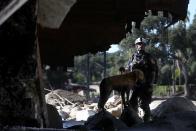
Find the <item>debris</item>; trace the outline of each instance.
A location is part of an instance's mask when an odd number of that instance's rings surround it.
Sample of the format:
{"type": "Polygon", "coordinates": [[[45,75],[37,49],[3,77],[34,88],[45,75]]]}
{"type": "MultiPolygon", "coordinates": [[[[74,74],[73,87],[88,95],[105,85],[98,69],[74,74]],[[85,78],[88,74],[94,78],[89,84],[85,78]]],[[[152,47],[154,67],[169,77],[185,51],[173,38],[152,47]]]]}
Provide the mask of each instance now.
{"type": "Polygon", "coordinates": [[[196,111],[196,106],[191,102],[192,101],[184,97],[173,97],[168,99],[162,103],[156,108],[153,111],[152,109],[152,114],[153,118],[158,118],[170,113],[180,112],[185,111],[196,111]]]}
{"type": "Polygon", "coordinates": [[[117,105],[116,107],[110,108],[107,110],[109,112],[114,116],[118,118],[119,116],[120,118],[122,111],[122,110],[121,106],[122,108],[121,104],[117,105]]]}
{"type": "Polygon", "coordinates": [[[134,109],[130,106],[128,107],[126,107],[123,111],[120,117],[120,118],[127,126],[132,127],[134,125],[141,124],[143,121],[142,120],[134,109]]]}
{"type": "Polygon", "coordinates": [[[76,121],[87,121],[87,119],[91,116],[95,115],[97,113],[95,111],[87,109],[88,110],[81,110],[76,112],[76,121]]]}
{"type": "Polygon", "coordinates": [[[86,98],[85,97],[72,92],[60,89],[56,89],[58,90],[54,90],[49,93],[45,95],[46,103],[56,106],[60,104],[60,103],[62,104],[64,103],[65,105],[69,104],[73,105],[73,104],[86,102],[86,98]]]}
{"type": "Polygon", "coordinates": [[[87,129],[88,130],[103,130],[110,131],[126,129],[127,127],[122,121],[116,118],[109,113],[110,112],[104,111],[100,111],[100,112],[96,114],[93,116],[89,117],[89,119],[85,122],[85,126],[87,129]]]}

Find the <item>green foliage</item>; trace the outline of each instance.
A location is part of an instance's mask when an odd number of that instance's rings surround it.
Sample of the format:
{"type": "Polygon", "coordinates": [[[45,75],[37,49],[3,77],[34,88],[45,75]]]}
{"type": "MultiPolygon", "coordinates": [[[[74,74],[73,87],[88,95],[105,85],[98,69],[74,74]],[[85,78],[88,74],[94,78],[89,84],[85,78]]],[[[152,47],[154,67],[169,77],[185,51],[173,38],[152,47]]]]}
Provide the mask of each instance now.
{"type": "Polygon", "coordinates": [[[192,54],[196,59],[196,51],[195,53],[196,47],[196,16],[195,14],[193,21],[193,22],[189,27],[187,31],[188,36],[187,34],[188,37],[188,42],[191,46],[192,50],[193,50],[192,54]]]}
{"type": "Polygon", "coordinates": [[[167,64],[163,66],[160,70],[161,73],[163,74],[167,73],[171,71],[171,69],[170,65],[167,64]]]}
{"type": "Polygon", "coordinates": [[[137,37],[135,38],[129,36],[131,35],[127,35],[127,37],[122,39],[120,43],[120,49],[124,51],[129,51],[129,49],[134,47],[134,42],[137,37]]]}
{"type": "Polygon", "coordinates": [[[154,87],[153,96],[167,96],[169,91],[169,88],[170,87],[161,85],[159,86],[154,87]]]}
{"type": "MultiPolygon", "coordinates": [[[[119,74],[119,69],[121,66],[125,66],[128,60],[128,56],[129,57],[126,53],[122,51],[117,51],[119,52],[111,53],[107,53],[106,58],[107,63],[106,68],[106,76],[111,76],[119,74]]],[[[94,55],[91,54],[90,57],[89,61],[90,71],[90,81],[93,82],[97,82],[102,80],[104,76],[103,77],[104,65],[104,57],[103,53],[98,53],[94,55]]],[[[87,81],[87,56],[85,55],[83,56],[79,56],[75,58],[75,65],[74,69],[73,82],[82,83],[86,83],[87,81]]]]}
{"type": "Polygon", "coordinates": [[[189,48],[189,44],[187,42],[186,34],[185,23],[183,22],[179,22],[176,28],[174,28],[170,31],[169,36],[169,40],[172,44],[173,51],[174,50],[180,50],[184,55],[185,57],[187,54],[186,49],[189,48]]]}
{"type": "MultiPolygon", "coordinates": [[[[166,85],[161,85],[154,87],[153,96],[167,96],[171,95],[172,90],[172,86],[166,85]]],[[[176,85],[176,93],[180,93],[181,92],[184,90],[182,85],[176,85]]]]}
{"type": "Polygon", "coordinates": [[[172,74],[172,66],[168,64],[165,64],[167,65],[162,65],[164,66],[160,67],[159,76],[159,84],[171,84],[172,82],[172,76],[171,78],[172,74]]]}
{"type": "MultiPolygon", "coordinates": [[[[107,67],[106,65],[107,76],[110,76],[119,74],[118,68],[127,64],[128,60],[132,55],[135,50],[134,46],[134,42],[136,38],[141,37],[145,37],[148,41],[146,47],[147,52],[151,53],[157,59],[159,68],[159,76],[158,80],[159,84],[167,85],[171,85],[172,81],[172,76],[175,72],[175,79],[178,79],[182,71],[178,69],[174,69],[174,59],[180,60],[185,66],[188,71],[189,77],[190,82],[195,82],[196,75],[196,51],[195,53],[196,47],[196,16],[191,25],[187,29],[184,22],[179,22],[174,26],[168,28],[164,28],[171,22],[167,19],[159,16],[148,16],[142,23],[140,30],[134,29],[132,34],[127,34],[125,38],[120,41],[119,45],[120,51],[113,53],[107,53],[107,67]]],[[[90,55],[90,72],[91,82],[95,82],[99,81],[103,79],[103,74],[104,66],[103,53],[98,53],[94,55],[90,55]]],[[[87,60],[86,56],[79,56],[75,58],[75,63],[74,74],[75,72],[74,78],[76,82],[86,82],[87,64],[87,60]]]]}
{"type": "Polygon", "coordinates": [[[190,74],[189,72],[190,77],[189,82],[191,83],[195,83],[196,77],[196,62],[195,60],[192,64],[191,62],[190,70],[190,74]]]}
{"type": "Polygon", "coordinates": [[[74,64],[74,66],[73,73],[74,71],[72,81],[78,83],[86,83],[87,80],[86,79],[87,62],[86,57],[84,56],[77,56],[79,57],[75,57],[74,64]]]}
{"type": "Polygon", "coordinates": [[[107,61],[108,59],[108,69],[107,67],[108,72],[108,76],[111,76],[116,75],[120,73],[119,70],[119,69],[121,66],[125,66],[126,65],[129,58],[129,55],[128,55],[124,52],[119,51],[115,53],[108,54],[107,61]]]}
{"type": "Polygon", "coordinates": [[[149,36],[160,37],[157,35],[161,34],[165,26],[167,25],[168,21],[166,18],[159,16],[149,16],[145,18],[142,23],[142,30],[143,28],[145,33],[147,33],[144,35],[149,36]]]}
{"type": "Polygon", "coordinates": [[[196,74],[196,61],[194,61],[191,65],[191,72],[194,74],[196,74]]]}
{"type": "MultiPolygon", "coordinates": [[[[99,81],[101,80],[103,76],[104,62],[103,57],[104,59],[103,53],[99,53],[95,55],[90,54],[89,57],[90,79],[90,81],[99,81]]],[[[87,82],[87,71],[88,73],[87,64],[87,55],[85,55],[81,56],[75,57],[74,70],[74,82],[85,83],[87,82]]]]}
{"type": "Polygon", "coordinates": [[[176,80],[179,76],[180,78],[181,70],[178,68],[176,68],[175,71],[175,78],[176,80]]]}
{"type": "Polygon", "coordinates": [[[74,73],[73,78],[74,78],[73,82],[82,83],[84,83],[86,78],[84,75],[85,74],[79,73],[74,73]]]}

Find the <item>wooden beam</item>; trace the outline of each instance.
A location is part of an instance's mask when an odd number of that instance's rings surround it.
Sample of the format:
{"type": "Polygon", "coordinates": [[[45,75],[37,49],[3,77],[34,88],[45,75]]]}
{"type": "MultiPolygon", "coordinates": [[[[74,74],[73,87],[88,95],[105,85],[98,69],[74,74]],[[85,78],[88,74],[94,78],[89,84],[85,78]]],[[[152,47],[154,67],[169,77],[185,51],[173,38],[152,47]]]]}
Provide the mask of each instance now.
{"type": "Polygon", "coordinates": [[[11,15],[12,17],[12,13],[13,15],[19,8],[20,10],[20,6],[21,7],[29,0],[12,0],[6,7],[1,10],[3,11],[0,11],[0,27],[11,15]]]}

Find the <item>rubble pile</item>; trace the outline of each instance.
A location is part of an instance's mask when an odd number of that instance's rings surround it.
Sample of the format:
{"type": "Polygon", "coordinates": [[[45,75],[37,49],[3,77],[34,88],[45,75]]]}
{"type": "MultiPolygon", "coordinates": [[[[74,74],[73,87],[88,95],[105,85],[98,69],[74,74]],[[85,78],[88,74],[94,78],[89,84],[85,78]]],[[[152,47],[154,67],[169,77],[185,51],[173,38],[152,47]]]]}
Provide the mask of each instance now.
{"type": "MultiPolygon", "coordinates": [[[[196,108],[194,104],[189,100],[185,98],[181,97],[176,97],[170,98],[166,100],[162,100],[162,102],[155,101],[153,104],[152,102],[150,106],[152,113],[152,121],[148,123],[144,123],[139,115],[133,109],[129,107],[122,109],[121,100],[121,96],[115,95],[109,98],[105,105],[105,110],[98,112],[97,103],[88,103],[85,101],[81,102],[81,100],[77,101],[73,101],[73,99],[69,99],[66,95],[66,100],[64,100],[69,102],[62,104],[56,104],[59,103],[63,103],[64,96],[60,95],[59,94],[60,98],[56,99],[58,97],[51,97],[47,96],[46,101],[55,106],[59,114],[64,122],[74,121],[83,122],[83,124],[68,127],[67,129],[76,129],[99,130],[118,130],[122,129],[143,130],[157,130],[160,128],[159,124],[161,124],[161,128],[166,131],[174,128],[178,130],[178,122],[181,123],[181,128],[188,129],[189,123],[192,124],[191,129],[195,127],[195,123],[190,121],[196,119],[196,108]],[[50,98],[51,99],[55,99],[60,101],[56,102],[51,102],[50,98]],[[185,120],[181,118],[187,118],[185,120]]],[[[81,95],[77,98],[82,97],[81,95]]]]}
{"type": "Polygon", "coordinates": [[[63,90],[61,89],[56,89],[58,90],[54,90],[49,93],[45,95],[46,103],[56,106],[59,104],[68,105],[66,104],[81,103],[86,102],[86,97],[79,95],[70,91],[63,90]]]}
{"type": "MultiPolygon", "coordinates": [[[[97,113],[98,108],[97,107],[97,103],[87,103],[86,99],[85,97],[69,91],[57,89],[57,90],[52,91],[45,96],[46,102],[48,104],[55,106],[59,114],[62,118],[62,120],[69,120],[86,121],[88,117],[93,115],[97,113]],[[82,117],[81,115],[82,113],[82,117]]],[[[110,113],[115,117],[119,118],[122,112],[121,100],[120,96],[116,95],[113,95],[115,96],[110,97],[105,105],[106,110],[110,113]]]]}
{"type": "Polygon", "coordinates": [[[188,99],[184,97],[173,97],[169,98],[165,101],[163,102],[156,108],[151,111],[152,112],[152,116],[155,120],[155,118],[159,118],[171,113],[173,113],[185,111],[196,111],[196,107],[193,103],[193,102],[188,99]]]}

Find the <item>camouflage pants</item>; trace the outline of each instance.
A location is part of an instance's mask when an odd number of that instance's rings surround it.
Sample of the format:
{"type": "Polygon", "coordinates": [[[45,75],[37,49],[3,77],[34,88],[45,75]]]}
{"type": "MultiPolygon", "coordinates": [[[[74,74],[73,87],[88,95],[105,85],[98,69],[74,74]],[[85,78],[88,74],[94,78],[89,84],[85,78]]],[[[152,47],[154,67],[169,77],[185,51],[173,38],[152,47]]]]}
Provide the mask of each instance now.
{"type": "Polygon", "coordinates": [[[131,105],[136,112],[138,112],[138,105],[143,109],[144,113],[144,115],[143,120],[145,121],[149,121],[151,116],[151,113],[149,105],[151,103],[152,97],[152,85],[150,84],[141,84],[141,85],[136,87],[132,94],[130,101],[129,101],[131,105]]]}

